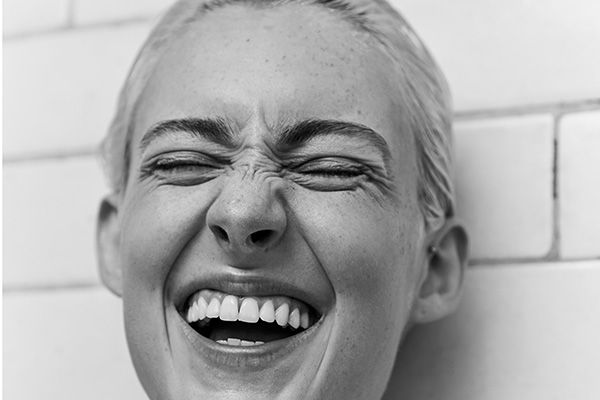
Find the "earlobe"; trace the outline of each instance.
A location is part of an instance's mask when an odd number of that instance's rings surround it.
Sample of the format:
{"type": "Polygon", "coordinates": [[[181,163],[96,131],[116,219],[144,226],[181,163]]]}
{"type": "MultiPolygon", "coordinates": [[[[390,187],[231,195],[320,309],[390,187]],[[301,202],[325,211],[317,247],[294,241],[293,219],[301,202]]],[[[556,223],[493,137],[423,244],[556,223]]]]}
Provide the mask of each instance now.
{"type": "Polygon", "coordinates": [[[449,218],[443,227],[431,235],[428,241],[429,244],[425,258],[424,273],[418,289],[418,294],[413,308],[412,323],[425,323],[434,321],[452,313],[457,308],[462,290],[464,273],[468,260],[468,239],[464,226],[457,218],[449,218]]]}
{"type": "Polygon", "coordinates": [[[98,266],[101,279],[104,285],[119,297],[122,295],[122,268],[120,264],[119,252],[120,240],[120,230],[118,214],[118,199],[115,193],[104,198],[101,203],[98,214],[96,238],[98,266]]]}

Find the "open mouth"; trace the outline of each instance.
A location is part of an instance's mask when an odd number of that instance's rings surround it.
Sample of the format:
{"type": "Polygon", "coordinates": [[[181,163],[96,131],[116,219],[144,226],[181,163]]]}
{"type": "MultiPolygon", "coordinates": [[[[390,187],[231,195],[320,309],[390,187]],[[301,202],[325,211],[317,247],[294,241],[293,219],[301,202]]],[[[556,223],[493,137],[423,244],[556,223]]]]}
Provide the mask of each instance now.
{"type": "Polygon", "coordinates": [[[267,343],[288,338],[301,333],[316,323],[320,317],[317,311],[309,305],[296,299],[284,296],[265,296],[241,297],[210,289],[203,289],[189,296],[180,312],[185,321],[199,334],[222,345],[233,346],[258,346],[267,343]]]}

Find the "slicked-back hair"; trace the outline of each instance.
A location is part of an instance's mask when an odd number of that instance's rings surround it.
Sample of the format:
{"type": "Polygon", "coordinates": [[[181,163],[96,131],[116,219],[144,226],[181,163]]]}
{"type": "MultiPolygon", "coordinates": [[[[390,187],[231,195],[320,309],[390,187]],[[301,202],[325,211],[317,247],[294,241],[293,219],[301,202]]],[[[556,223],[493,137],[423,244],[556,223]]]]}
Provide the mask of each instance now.
{"type": "Polygon", "coordinates": [[[275,7],[291,3],[311,4],[328,9],[353,25],[356,29],[366,32],[372,36],[392,61],[397,83],[404,93],[402,103],[406,110],[397,110],[408,116],[410,128],[414,138],[418,171],[418,198],[427,231],[436,231],[455,211],[455,197],[452,179],[451,145],[452,133],[450,93],[445,79],[433,58],[403,17],[384,0],[179,0],[169,9],[152,31],[138,54],[120,93],[115,116],[108,133],[101,146],[101,154],[112,190],[117,193],[123,193],[127,184],[136,106],[156,64],[171,42],[190,24],[199,23],[204,15],[214,10],[233,4],[241,4],[261,8],[275,7]]]}

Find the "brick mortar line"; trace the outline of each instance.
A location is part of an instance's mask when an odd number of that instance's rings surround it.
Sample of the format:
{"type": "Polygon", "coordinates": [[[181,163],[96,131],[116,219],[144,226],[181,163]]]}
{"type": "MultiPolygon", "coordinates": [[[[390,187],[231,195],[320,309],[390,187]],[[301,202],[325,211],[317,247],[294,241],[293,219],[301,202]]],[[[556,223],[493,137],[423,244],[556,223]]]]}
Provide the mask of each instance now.
{"type": "Polygon", "coordinates": [[[95,148],[89,148],[85,149],[77,149],[68,151],[52,153],[42,153],[27,155],[21,155],[13,156],[9,155],[3,157],[3,165],[10,165],[31,162],[47,161],[69,159],[75,158],[95,156],[99,157],[99,151],[95,148]]]}
{"type": "Polygon", "coordinates": [[[75,0],[67,0],[67,11],[66,28],[72,28],[74,25],[75,17],[74,19],[75,7],[75,0]]]}
{"type": "Polygon", "coordinates": [[[560,259],[560,225],[559,218],[560,214],[559,203],[559,192],[558,171],[559,167],[558,162],[559,143],[558,136],[558,126],[561,116],[559,115],[553,115],[553,129],[552,134],[553,138],[552,149],[552,240],[551,247],[545,258],[548,260],[556,260],[560,259]]]}
{"type": "Polygon", "coordinates": [[[24,293],[44,293],[66,291],[71,291],[85,289],[98,289],[103,287],[102,283],[92,282],[74,282],[76,283],[60,284],[55,284],[23,286],[19,285],[3,287],[3,294],[24,293]]]}
{"type": "Polygon", "coordinates": [[[73,13],[75,9],[71,9],[67,17],[67,21],[65,23],[55,27],[26,32],[3,35],[3,43],[9,43],[15,41],[32,39],[38,37],[48,37],[48,35],[57,35],[72,32],[86,32],[96,29],[100,29],[108,27],[121,27],[129,25],[143,25],[152,21],[157,17],[155,16],[145,16],[126,18],[124,19],[78,25],[75,20],[73,13]]]}
{"type": "Polygon", "coordinates": [[[554,120],[554,128],[553,132],[554,142],[553,179],[553,219],[554,217],[553,226],[553,251],[550,255],[555,257],[557,259],[561,259],[561,228],[560,219],[561,213],[560,190],[560,184],[559,171],[560,167],[559,163],[560,159],[560,150],[559,127],[561,120],[565,114],[555,115],[554,120]]]}
{"type": "Polygon", "coordinates": [[[564,258],[558,257],[550,259],[545,257],[533,258],[502,258],[496,259],[488,258],[472,259],[468,266],[469,268],[492,267],[505,265],[524,264],[528,265],[543,264],[556,264],[577,262],[596,261],[600,261],[600,255],[597,256],[581,258],[564,258]]]}
{"type": "Polygon", "coordinates": [[[552,114],[555,116],[561,116],[567,114],[588,111],[600,110],[600,98],[592,98],[572,101],[540,104],[504,107],[475,110],[466,110],[456,111],[453,116],[455,121],[474,120],[490,118],[517,116],[539,114],[552,114]]]}

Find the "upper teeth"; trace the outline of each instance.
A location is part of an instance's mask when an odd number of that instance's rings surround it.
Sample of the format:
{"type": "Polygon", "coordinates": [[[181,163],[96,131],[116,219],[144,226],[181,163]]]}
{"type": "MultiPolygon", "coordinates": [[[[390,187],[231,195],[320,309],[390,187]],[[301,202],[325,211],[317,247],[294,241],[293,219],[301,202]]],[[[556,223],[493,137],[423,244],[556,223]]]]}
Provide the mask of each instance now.
{"type": "Polygon", "coordinates": [[[270,323],[274,322],[283,327],[288,325],[295,329],[300,327],[307,329],[310,322],[309,312],[303,305],[296,301],[286,297],[264,298],[245,297],[240,299],[236,296],[208,290],[202,290],[194,295],[189,303],[186,318],[188,323],[205,319],[218,318],[224,321],[239,321],[249,323],[255,323],[260,320],[270,323]],[[278,308],[274,307],[277,302],[278,308]]]}

